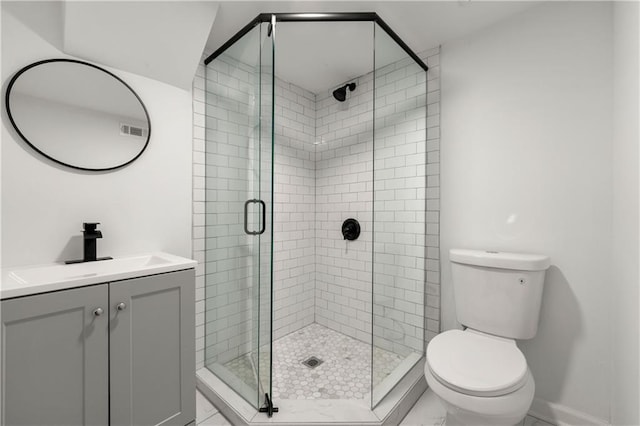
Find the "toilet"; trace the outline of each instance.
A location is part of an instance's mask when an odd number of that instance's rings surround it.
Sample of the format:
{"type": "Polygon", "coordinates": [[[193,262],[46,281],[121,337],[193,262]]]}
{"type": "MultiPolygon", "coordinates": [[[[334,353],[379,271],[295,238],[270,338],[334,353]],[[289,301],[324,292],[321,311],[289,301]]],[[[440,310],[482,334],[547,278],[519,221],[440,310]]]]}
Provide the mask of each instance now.
{"type": "Polygon", "coordinates": [[[446,408],[446,425],[514,425],[522,421],[530,408],[534,395],[535,383],[524,356],[516,345],[515,339],[532,339],[537,331],[545,273],[550,264],[550,259],[543,255],[457,249],[451,249],[450,254],[453,287],[457,318],[464,328],[446,331],[433,338],[427,348],[425,368],[426,382],[446,408]]]}

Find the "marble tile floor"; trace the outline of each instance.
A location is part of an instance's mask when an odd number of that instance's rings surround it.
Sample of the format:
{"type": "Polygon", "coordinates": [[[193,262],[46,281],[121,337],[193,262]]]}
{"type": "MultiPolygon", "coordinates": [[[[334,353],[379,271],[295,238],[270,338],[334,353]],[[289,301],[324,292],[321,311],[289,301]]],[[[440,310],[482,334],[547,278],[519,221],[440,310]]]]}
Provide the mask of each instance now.
{"type": "MultiPolygon", "coordinates": [[[[371,384],[371,349],[370,345],[315,323],[276,340],[273,344],[273,399],[364,399],[369,392],[371,384]],[[313,355],[324,362],[312,369],[301,363],[313,355]]],[[[373,355],[374,368],[373,375],[373,385],[377,385],[395,369],[402,361],[402,357],[388,351],[375,347],[373,355]]],[[[224,366],[252,388],[256,388],[255,370],[248,355],[244,355],[228,362],[224,366]]]]}
{"type": "MultiPolygon", "coordinates": [[[[429,388],[419,399],[407,415],[402,421],[399,426],[443,426],[445,418],[445,411],[435,395],[429,388]]],[[[197,415],[196,424],[204,426],[229,426],[231,425],[205,397],[197,390],[196,400],[197,402],[197,415]]],[[[555,426],[548,423],[528,415],[519,426],[555,426]]]]}
{"type": "MultiPolygon", "coordinates": [[[[446,413],[444,408],[439,402],[437,397],[432,390],[428,389],[418,400],[414,406],[405,417],[400,424],[400,426],[443,426],[445,422],[445,417],[446,413]]],[[[555,426],[548,423],[528,415],[522,422],[515,426],[555,426]]]]}

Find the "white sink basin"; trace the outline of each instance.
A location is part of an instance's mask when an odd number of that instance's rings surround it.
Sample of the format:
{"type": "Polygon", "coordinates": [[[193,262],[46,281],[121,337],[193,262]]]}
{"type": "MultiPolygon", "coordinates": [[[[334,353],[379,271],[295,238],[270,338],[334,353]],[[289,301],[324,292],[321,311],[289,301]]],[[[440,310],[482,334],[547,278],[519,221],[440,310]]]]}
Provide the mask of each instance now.
{"type": "Polygon", "coordinates": [[[76,287],[93,284],[109,282],[142,276],[175,271],[183,269],[194,268],[197,262],[193,260],[165,253],[153,253],[136,256],[118,258],[100,261],[71,264],[60,263],[11,269],[2,271],[2,283],[0,287],[0,298],[2,299],[76,287]]]}

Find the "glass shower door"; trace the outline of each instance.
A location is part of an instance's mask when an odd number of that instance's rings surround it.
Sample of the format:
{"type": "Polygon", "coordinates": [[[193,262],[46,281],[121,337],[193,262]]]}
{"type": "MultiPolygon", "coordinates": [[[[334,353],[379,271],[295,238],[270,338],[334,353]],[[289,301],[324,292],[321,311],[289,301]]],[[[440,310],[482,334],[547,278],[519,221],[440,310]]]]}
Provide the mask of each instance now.
{"type": "Polygon", "coordinates": [[[206,70],[206,182],[205,349],[205,364],[215,374],[257,409],[265,405],[265,395],[271,395],[272,267],[273,145],[273,38],[268,24],[264,23],[254,28],[221,55],[209,63],[206,70]]]}
{"type": "Polygon", "coordinates": [[[258,240],[258,254],[259,272],[254,275],[256,292],[259,310],[254,317],[257,322],[257,330],[256,334],[258,350],[254,353],[258,366],[258,377],[260,385],[258,392],[258,402],[262,411],[267,411],[271,417],[273,406],[271,401],[272,387],[272,373],[273,283],[273,232],[274,140],[275,73],[274,66],[275,44],[275,20],[271,23],[262,23],[260,27],[261,35],[259,91],[260,95],[259,122],[259,142],[256,152],[259,159],[257,163],[258,175],[255,180],[258,186],[257,191],[262,208],[260,213],[257,209],[255,220],[263,222],[258,240]]]}

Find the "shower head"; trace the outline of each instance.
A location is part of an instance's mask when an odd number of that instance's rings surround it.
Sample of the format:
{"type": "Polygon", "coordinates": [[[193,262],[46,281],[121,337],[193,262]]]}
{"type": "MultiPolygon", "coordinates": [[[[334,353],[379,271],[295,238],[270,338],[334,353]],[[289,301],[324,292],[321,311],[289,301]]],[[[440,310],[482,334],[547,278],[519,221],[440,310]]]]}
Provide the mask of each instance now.
{"type": "Polygon", "coordinates": [[[340,102],[344,102],[346,99],[347,89],[348,87],[349,91],[354,91],[356,87],[356,83],[352,82],[345,85],[333,91],[333,94],[334,98],[340,102]]]}
{"type": "Polygon", "coordinates": [[[346,98],[346,86],[344,86],[333,91],[333,95],[335,99],[341,102],[344,102],[346,98]]]}

